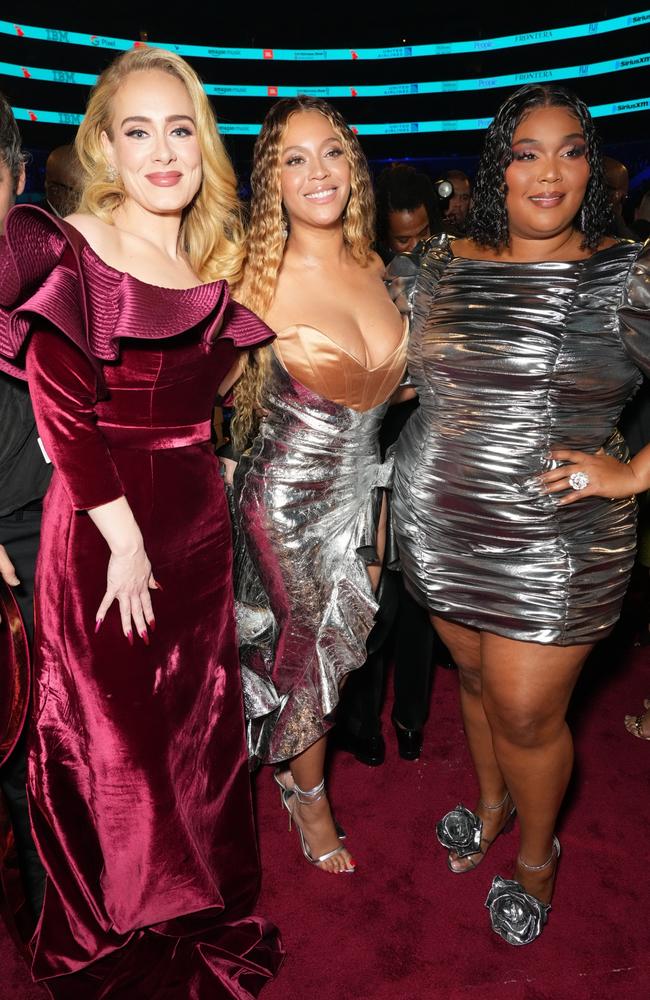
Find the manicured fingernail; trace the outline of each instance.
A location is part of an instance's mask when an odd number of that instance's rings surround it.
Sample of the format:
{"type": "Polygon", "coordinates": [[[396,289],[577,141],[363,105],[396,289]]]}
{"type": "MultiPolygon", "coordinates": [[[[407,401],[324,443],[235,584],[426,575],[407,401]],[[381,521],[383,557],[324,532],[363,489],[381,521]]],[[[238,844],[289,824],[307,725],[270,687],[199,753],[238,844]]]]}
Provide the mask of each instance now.
{"type": "Polygon", "coordinates": [[[156,582],[156,589],[163,591],[164,589],[161,584],[157,581],[156,582]]]}
{"type": "Polygon", "coordinates": [[[156,624],[155,619],[153,619],[149,621],[148,620],[147,624],[150,631],[154,632],[156,627],[156,624]]]}
{"type": "Polygon", "coordinates": [[[148,633],[146,629],[143,630],[143,631],[139,633],[144,643],[148,646],[149,644],[149,637],[148,633]]]}
{"type": "Polygon", "coordinates": [[[97,618],[94,631],[96,635],[97,634],[103,622],[103,618],[97,618]]]}
{"type": "Polygon", "coordinates": [[[133,646],[134,642],[132,630],[130,630],[126,633],[126,637],[130,645],[133,646]]]}

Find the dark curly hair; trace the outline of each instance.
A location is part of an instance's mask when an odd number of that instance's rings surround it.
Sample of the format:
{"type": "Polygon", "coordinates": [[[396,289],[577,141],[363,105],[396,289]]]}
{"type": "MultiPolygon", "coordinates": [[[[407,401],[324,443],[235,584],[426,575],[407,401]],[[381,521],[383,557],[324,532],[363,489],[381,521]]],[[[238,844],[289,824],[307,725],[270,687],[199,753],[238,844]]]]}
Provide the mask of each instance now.
{"type": "Polygon", "coordinates": [[[415,170],[412,166],[402,163],[394,163],[382,171],[377,180],[375,188],[377,219],[377,240],[387,245],[389,234],[389,216],[391,212],[412,211],[424,204],[427,215],[431,234],[440,232],[442,227],[440,210],[433,185],[428,176],[415,170]]]}
{"type": "Polygon", "coordinates": [[[14,191],[16,190],[22,169],[28,159],[22,149],[20,134],[9,103],[5,97],[0,92],[0,160],[8,170],[13,181],[14,191]]]}
{"type": "Polygon", "coordinates": [[[512,161],[512,139],[518,125],[529,112],[538,107],[563,107],[578,120],[583,131],[586,145],[586,157],[590,167],[590,175],[582,205],[574,223],[577,229],[583,233],[582,248],[596,249],[607,231],[612,214],[604,178],[600,140],[590,113],[585,103],[565,87],[550,85],[524,85],[508,97],[500,107],[488,129],[475,182],[466,235],[482,246],[498,249],[509,245],[509,230],[506,203],[507,186],[504,179],[505,171],[512,161]]]}

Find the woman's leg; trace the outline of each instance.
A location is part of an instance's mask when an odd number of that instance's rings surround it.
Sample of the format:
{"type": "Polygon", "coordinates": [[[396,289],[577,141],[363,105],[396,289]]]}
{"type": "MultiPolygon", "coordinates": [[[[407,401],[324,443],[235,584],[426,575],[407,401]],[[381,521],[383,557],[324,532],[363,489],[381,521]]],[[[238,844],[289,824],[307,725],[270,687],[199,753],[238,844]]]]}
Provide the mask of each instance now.
{"type": "MultiPolygon", "coordinates": [[[[481,659],[481,637],[479,631],[432,616],[433,625],[458,666],[461,708],[466,736],[479,783],[479,800],[474,811],[483,819],[483,841],[491,842],[503,827],[512,808],[512,802],[506,795],[508,789],[502,772],[494,752],[491,730],[482,701],[481,659]],[[499,808],[487,808],[500,803],[499,808]]],[[[451,851],[449,864],[454,872],[463,872],[474,868],[481,858],[476,855],[461,859],[451,851]]]]}
{"type": "MultiPolygon", "coordinates": [[[[517,809],[521,831],[519,856],[528,866],[540,866],[552,857],[554,828],[573,766],[573,743],[565,718],[569,700],[582,666],[592,647],[588,645],[562,647],[512,640],[484,632],[481,636],[482,700],[491,730],[494,754],[517,809]]],[[[551,901],[555,864],[550,864],[536,873],[517,863],[515,877],[527,891],[545,902],[551,901]]]]}
{"type": "MultiPolygon", "coordinates": [[[[328,799],[325,795],[308,800],[303,797],[302,803],[296,794],[290,799],[291,810],[294,820],[302,830],[312,857],[318,857],[331,851],[342,845],[338,838],[328,799]]],[[[288,789],[296,785],[304,793],[318,787],[324,779],[324,766],[327,738],[324,736],[289,762],[291,778],[282,779],[288,789]]],[[[354,862],[348,850],[344,846],[341,851],[319,865],[324,871],[339,872],[354,868],[354,862]]]]}

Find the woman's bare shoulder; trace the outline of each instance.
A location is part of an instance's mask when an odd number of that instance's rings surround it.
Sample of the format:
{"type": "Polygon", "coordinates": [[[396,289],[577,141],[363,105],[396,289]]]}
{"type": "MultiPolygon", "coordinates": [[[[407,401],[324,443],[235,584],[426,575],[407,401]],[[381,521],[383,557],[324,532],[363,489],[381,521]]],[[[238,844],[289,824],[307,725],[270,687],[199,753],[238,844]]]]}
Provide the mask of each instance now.
{"type": "Polygon", "coordinates": [[[89,213],[77,212],[65,217],[64,221],[75,228],[101,257],[104,248],[113,248],[116,243],[116,231],[114,227],[103,221],[96,216],[89,213]]]}
{"type": "Polygon", "coordinates": [[[371,251],[369,262],[369,266],[373,274],[378,274],[381,278],[384,274],[385,270],[385,265],[379,254],[374,251],[371,251]]]}

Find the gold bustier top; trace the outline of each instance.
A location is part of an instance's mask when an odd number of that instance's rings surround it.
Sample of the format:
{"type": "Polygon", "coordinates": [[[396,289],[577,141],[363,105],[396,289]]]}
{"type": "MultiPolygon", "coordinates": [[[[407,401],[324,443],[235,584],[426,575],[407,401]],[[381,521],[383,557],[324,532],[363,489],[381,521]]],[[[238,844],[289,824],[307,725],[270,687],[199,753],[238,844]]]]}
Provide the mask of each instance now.
{"type": "Polygon", "coordinates": [[[359,412],[368,411],[385,402],[397,389],[405,372],[408,334],[408,322],[405,316],[403,333],[399,343],[381,363],[369,368],[322,331],[305,324],[296,324],[288,327],[279,333],[273,344],[273,349],[278,359],[290,376],[310,390],[331,401],[359,412]]]}

